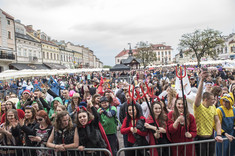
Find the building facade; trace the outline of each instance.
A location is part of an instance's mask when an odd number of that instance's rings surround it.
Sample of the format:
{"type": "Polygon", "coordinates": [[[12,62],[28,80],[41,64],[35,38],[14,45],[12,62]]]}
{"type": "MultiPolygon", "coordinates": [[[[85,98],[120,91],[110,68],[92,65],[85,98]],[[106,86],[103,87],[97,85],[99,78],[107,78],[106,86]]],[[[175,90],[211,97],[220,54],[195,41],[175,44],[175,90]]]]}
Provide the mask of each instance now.
{"type": "Polygon", "coordinates": [[[24,25],[19,22],[21,21],[17,20],[15,22],[15,36],[17,48],[16,51],[17,51],[16,56],[16,63],[20,63],[37,64],[42,64],[42,53],[40,40],[33,37],[29,34],[26,31],[26,29],[24,25]]]}
{"type": "Polygon", "coordinates": [[[4,11],[0,9],[0,72],[4,71],[9,69],[9,64],[15,62],[16,43],[15,42],[15,26],[14,17],[13,17],[4,11]]]}
{"type": "Polygon", "coordinates": [[[161,65],[167,64],[171,64],[173,61],[172,53],[173,49],[172,50],[171,46],[165,45],[165,43],[161,43],[163,44],[152,44],[153,50],[156,53],[157,61],[156,60],[154,64],[156,65],[163,64],[161,65]]]}
{"type": "MultiPolygon", "coordinates": [[[[129,54],[129,50],[123,49],[125,50],[123,50],[116,56],[115,57],[115,64],[121,64],[121,60],[127,59],[129,56],[128,52],[129,54]]],[[[136,55],[137,53],[136,49],[132,49],[133,55],[136,55]]]]}
{"type": "Polygon", "coordinates": [[[73,52],[74,58],[73,62],[75,67],[77,68],[82,66],[82,57],[83,59],[82,52],[82,47],[78,45],[74,45],[73,43],[69,42],[67,42],[66,45],[67,48],[72,50],[73,52]]]}

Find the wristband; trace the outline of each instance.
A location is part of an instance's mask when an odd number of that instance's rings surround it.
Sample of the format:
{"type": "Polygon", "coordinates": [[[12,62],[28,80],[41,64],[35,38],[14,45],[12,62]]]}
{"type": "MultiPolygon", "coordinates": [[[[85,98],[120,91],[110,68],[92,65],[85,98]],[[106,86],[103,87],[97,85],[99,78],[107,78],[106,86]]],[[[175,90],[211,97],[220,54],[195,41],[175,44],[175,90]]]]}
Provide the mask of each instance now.
{"type": "Polygon", "coordinates": [[[220,135],[216,135],[221,137],[223,136],[220,135]]]}

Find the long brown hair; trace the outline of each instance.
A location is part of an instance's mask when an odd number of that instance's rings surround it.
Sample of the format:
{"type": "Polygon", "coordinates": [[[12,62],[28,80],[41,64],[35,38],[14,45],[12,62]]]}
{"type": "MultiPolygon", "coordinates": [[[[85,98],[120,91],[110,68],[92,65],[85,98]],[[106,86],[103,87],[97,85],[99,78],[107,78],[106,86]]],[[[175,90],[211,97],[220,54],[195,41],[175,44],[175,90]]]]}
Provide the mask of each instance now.
{"type": "Polygon", "coordinates": [[[32,114],[32,115],[31,119],[26,119],[25,122],[26,124],[31,123],[33,123],[35,121],[36,115],[36,109],[35,111],[34,107],[28,105],[28,106],[25,107],[25,112],[27,110],[31,110],[32,114]]]}
{"type": "Polygon", "coordinates": [[[7,110],[6,114],[5,118],[6,116],[5,124],[7,127],[10,123],[7,118],[8,113],[11,112],[14,114],[14,118],[17,120],[19,120],[18,115],[18,113],[16,109],[11,109],[7,110]]]}
{"type": "Polygon", "coordinates": [[[95,100],[97,97],[101,97],[101,95],[99,94],[94,94],[92,97],[92,102],[94,105],[95,103],[96,105],[95,100]]]}
{"type": "Polygon", "coordinates": [[[81,101],[81,98],[79,97],[73,97],[71,101],[72,112],[73,111],[76,109],[76,106],[80,106],[79,105],[81,101]],[[78,103],[76,104],[74,103],[73,98],[78,98],[78,103]]]}
{"type": "MultiPolygon", "coordinates": [[[[177,101],[182,100],[183,102],[183,98],[181,97],[180,97],[176,99],[175,102],[173,114],[173,119],[171,120],[175,121],[180,115],[177,108],[176,103],[177,105],[177,101]]],[[[184,108],[186,108],[185,112],[186,112],[187,123],[190,123],[188,122],[189,120],[189,114],[188,107],[186,103],[183,104],[187,107],[184,108]]]]}
{"type": "Polygon", "coordinates": [[[88,121],[94,120],[94,115],[88,111],[87,111],[83,109],[79,109],[79,110],[76,114],[76,118],[75,123],[76,123],[78,127],[82,127],[81,123],[79,122],[78,115],[81,113],[85,113],[83,112],[87,113],[88,117],[88,121]]]}
{"type": "Polygon", "coordinates": [[[73,127],[73,125],[71,117],[70,117],[68,112],[66,111],[62,111],[60,112],[56,115],[56,119],[54,123],[54,126],[55,130],[61,130],[62,129],[61,125],[62,127],[62,121],[61,121],[64,116],[68,115],[69,117],[69,123],[67,128],[70,129],[74,128],[73,127]]]}
{"type": "Polygon", "coordinates": [[[165,128],[166,127],[166,123],[167,117],[160,102],[153,102],[151,105],[151,110],[153,113],[154,120],[156,117],[154,113],[154,112],[153,108],[154,110],[154,105],[159,105],[161,108],[161,113],[159,115],[157,120],[159,124],[159,126],[165,128]]]}

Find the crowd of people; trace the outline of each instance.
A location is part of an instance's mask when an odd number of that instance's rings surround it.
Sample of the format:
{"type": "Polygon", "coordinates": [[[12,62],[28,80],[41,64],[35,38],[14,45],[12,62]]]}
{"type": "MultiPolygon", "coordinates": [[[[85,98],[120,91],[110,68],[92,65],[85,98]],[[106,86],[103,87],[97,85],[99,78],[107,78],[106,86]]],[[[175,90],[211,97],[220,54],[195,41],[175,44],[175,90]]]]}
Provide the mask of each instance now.
{"type": "MultiPolygon", "coordinates": [[[[51,156],[58,152],[65,156],[79,154],[86,148],[106,148],[115,156],[121,145],[116,135],[119,130],[123,137],[124,147],[132,147],[165,144],[189,142],[200,140],[216,139],[216,146],[214,142],[199,144],[192,144],[184,146],[172,146],[171,148],[165,147],[160,150],[156,148],[148,150],[129,150],[125,152],[125,156],[139,155],[152,155],[156,156],[160,155],[185,156],[212,156],[216,153],[219,156],[223,154],[226,156],[235,154],[234,148],[229,148],[235,146],[235,110],[234,106],[235,88],[234,73],[221,68],[221,69],[214,68],[210,70],[206,68],[195,68],[195,70],[187,70],[187,75],[182,79],[183,87],[181,81],[176,75],[177,71],[173,68],[167,68],[163,69],[143,70],[135,70],[128,72],[85,72],[77,74],[70,74],[61,76],[22,78],[8,82],[0,82],[0,88],[1,106],[0,119],[1,123],[0,130],[0,142],[1,146],[15,146],[48,147],[52,150],[24,150],[0,149],[0,155],[22,155],[22,153],[41,156],[51,156]],[[124,75],[128,76],[128,81],[119,78],[124,75]],[[68,151],[68,149],[79,149],[76,151],[68,151]],[[225,140],[222,138],[229,138],[225,140]]],[[[85,151],[85,155],[100,155],[100,153],[93,151],[85,151]]],[[[101,155],[107,155],[103,151],[101,155]]]]}

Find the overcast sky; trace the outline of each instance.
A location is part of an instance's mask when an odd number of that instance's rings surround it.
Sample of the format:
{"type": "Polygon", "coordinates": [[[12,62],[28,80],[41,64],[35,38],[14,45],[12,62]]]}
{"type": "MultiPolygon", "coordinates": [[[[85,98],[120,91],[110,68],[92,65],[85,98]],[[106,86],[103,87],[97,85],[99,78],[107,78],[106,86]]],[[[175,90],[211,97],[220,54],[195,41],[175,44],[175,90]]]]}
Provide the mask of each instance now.
{"type": "Polygon", "coordinates": [[[185,33],[190,33],[197,29],[201,29],[212,28],[221,31],[224,35],[228,35],[233,32],[235,33],[235,0],[0,0],[0,8],[2,9],[26,25],[32,25],[35,30],[39,29],[54,39],[69,41],[75,44],[84,45],[94,51],[95,55],[106,65],[114,65],[115,60],[115,56],[125,48],[128,49],[128,42],[134,47],[138,41],[147,41],[154,44],[164,42],[169,45],[174,49],[174,54],[178,53],[177,48],[180,37],[185,33]]]}

